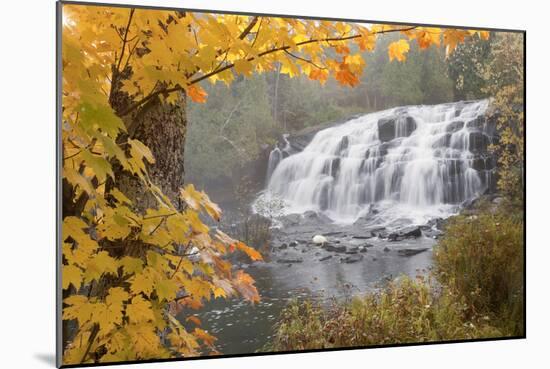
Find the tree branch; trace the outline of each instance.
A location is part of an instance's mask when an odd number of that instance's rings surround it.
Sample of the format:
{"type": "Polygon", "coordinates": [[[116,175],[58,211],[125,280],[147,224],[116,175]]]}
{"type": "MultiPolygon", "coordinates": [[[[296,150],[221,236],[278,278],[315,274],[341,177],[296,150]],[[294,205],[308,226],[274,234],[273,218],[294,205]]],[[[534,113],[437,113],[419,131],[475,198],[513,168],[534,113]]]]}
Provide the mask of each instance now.
{"type": "Polygon", "coordinates": [[[251,31],[258,21],[258,16],[255,16],[249,24],[242,32],[239,36],[238,38],[241,40],[243,40],[251,31]]]}
{"type": "MultiPolygon", "coordinates": [[[[174,87],[158,90],[139,100],[129,106],[119,114],[125,116],[137,108],[160,94],[168,94],[173,92],[186,90],[185,88],[179,85],[174,87]]],[[[363,37],[362,33],[343,37],[333,37],[307,40],[294,44],[297,46],[301,46],[317,42],[344,41],[363,37]]],[[[209,78],[214,75],[234,67],[234,63],[230,63],[226,65],[189,81],[187,87],[209,78]]],[[[269,49],[259,53],[257,57],[253,56],[245,59],[247,61],[252,61],[263,56],[273,53],[290,49],[290,45],[282,46],[269,49]]],[[[372,34],[379,34],[395,32],[403,32],[417,28],[417,26],[406,27],[408,28],[391,29],[378,31],[372,34]]]]}
{"type": "Polygon", "coordinates": [[[308,63],[321,70],[326,69],[326,67],[323,67],[318,65],[309,59],[303,58],[294,54],[293,54],[287,50],[284,50],[285,53],[292,57],[303,61],[308,63]]]}
{"type": "Polygon", "coordinates": [[[128,41],[127,39],[131,22],[136,8],[132,8],[130,11],[128,22],[126,27],[122,45],[122,49],[120,57],[117,64],[117,69],[116,67],[117,72],[120,72],[120,66],[125,53],[126,45],[128,41]]]}

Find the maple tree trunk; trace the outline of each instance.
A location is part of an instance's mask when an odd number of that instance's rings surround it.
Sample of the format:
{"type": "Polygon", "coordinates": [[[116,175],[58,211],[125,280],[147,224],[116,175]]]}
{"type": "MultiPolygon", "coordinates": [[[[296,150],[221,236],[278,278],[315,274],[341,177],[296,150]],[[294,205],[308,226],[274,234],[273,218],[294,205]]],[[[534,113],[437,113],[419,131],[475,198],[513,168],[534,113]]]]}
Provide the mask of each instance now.
{"type": "MultiPolygon", "coordinates": [[[[155,159],[155,163],[147,166],[149,177],[175,205],[181,208],[181,204],[178,196],[179,190],[184,184],[184,147],[187,130],[186,97],[183,92],[178,92],[179,96],[175,104],[164,103],[160,98],[154,98],[134,112],[122,118],[126,125],[128,133],[120,136],[121,144],[128,139],[136,139],[144,143],[151,151],[155,159]]],[[[132,200],[135,206],[141,210],[157,207],[157,201],[148,193],[139,179],[127,172],[123,171],[121,165],[114,165],[113,169],[117,188],[132,200]]],[[[115,112],[124,111],[132,102],[128,95],[120,90],[121,82],[126,75],[113,80],[113,90],[111,91],[110,102],[115,112]]]]}

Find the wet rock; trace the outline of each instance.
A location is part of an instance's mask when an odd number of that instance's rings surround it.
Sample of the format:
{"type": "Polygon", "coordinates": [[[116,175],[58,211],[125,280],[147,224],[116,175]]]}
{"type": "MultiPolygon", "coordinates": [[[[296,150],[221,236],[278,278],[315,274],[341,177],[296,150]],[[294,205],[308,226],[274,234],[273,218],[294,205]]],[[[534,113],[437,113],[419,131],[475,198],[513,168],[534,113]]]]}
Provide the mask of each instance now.
{"type": "Polygon", "coordinates": [[[374,245],[370,243],[366,243],[362,246],[365,248],[369,248],[374,247],[374,245]]]}
{"type": "Polygon", "coordinates": [[[368,251],[366,247],[365,246],[361,246],[360,248],[359,246],[359,252],[362,253],[366,253],[368,251]]]}
{"type": "Polygon", "coordinates": [[[353,235],[352,238],[355,239],[369,239],[374,237],[374,234],[371,232],[366,233],[368,234],[360,235],[353,235]]]}
{"type": "Polygon", "coordinates": [[[416,123],[412,117],[408,116],[405,117],[402,116],[398,117],[391,117],[383,118],[378,121],[378,132],[379,140],[383,142],[387,142],[392,140],[397,137],[406,137],[410,136],[412,132],[416,129],[416,123]]]}
{"type": "Polygon", "coordinates": [[[490,156],[477,156],[472,160],[471,167],[477,171],[490,170],[494,169],[496,163],[495,162],[494,158],[490,156]]]}
{"type": "Polygon", "coordinates": [[[320,261],[325,261],[330,259],[334,256],[331,255],[330,255],[323,257],[318,260],[320,261]]]}
{"type": "Polygon", "coordinates": [[[396,232],[393,232],[388,235],[388,240],[393,241],[401,241],[408,238],[417,238],[422,236],[422,232],[420,227],[418,226],[413,226],[409,227],[403,228],[396,232]]]}
{"type": "Polygon", "coordinates": [[[345,253],[347,250],[346,246],[342,245],[338,246],[335,246],[331,244],[326,244],[324,247],[326,251],[333,252],[341,253],[345,253]]]}
{"type": "Polygon", "coordinates": [[[288,246],[291,247],[297,247],[298,245],[299,244],[295,241],[291,241],[288,246]]]}
{"type": "Polygon", "coordinates": [[[403,256],[413,256],[426,251],[428,250],[428,248],[424,248],[412,249],[406,248],[408,249],[402,249],[398,250],[398,255],[403,256]]]}
{"type": "Polygon", "coordinates": [[[360,261],[363,259],[363,255],[359,255],[355,256],[350,256],[343,258],[340,259],[340,262],[348,264],[355,263],[360,261]]]}
{"type": "Polygon", "coordinates": [[[490,143],[489,137],[483,133],[481,132],[470,132],[468,147],[468,149],[472,152],[485,152],[487,151],[487,147],[490,143]]]}
{"type": "Polygon", "coordinates": [[[323,245],[328,243],[328,239],[325,237],[320,235],[316,235],[312,238],[312,242],[315,244],[319,245],[323,245]]]}
{"type": "Polygon", "coordinates": [[[279,259],[278,258],[277,263],[287,264],[298,263],[302,263],[303,261],[303,259],[301,258],[297,258],[293,259],[279,259]]]}
{"type": "Polygon", "coordinates": [[[279,218],[279,219],[284,227],[294,226],[300,224],[301,219],[302,219],[300,214],[289,214],[279,218]]]}
{"type": "Polygon", "coordinates": [[[407,229],[402,230],[402,233],[404,237],[412,237],[417,238],[422,236],[422,232],[420,228],[416,226],[414,227],[410,227],[407,229]]]}
{"type": "Polygon", "coordinates": [[[340,154],[349,147],[349,140],[348,136],[343,136],[338,146],[337,153],[340,154]]]}
{"type": "Polygon", "coordinates": [[[399,233],[395,232],[391,233],[387,236],[388,241],[394,241],[392,242],[402,241],[404,238],[399,233]]]}
{"type": "Polygon", "coordinates": [[[334,177],[336,177],[338,174],[340,167],[340,158],[336,158],[332,160],[330,166],[330,174],[334,177]]]}
{"type": "Polygon", "coordinates": [[[373,226],[375,227],[370,227],[365,230],[372,232],[371,233],[381,232],[379,231],[384,231],[386,228],[383,226],[373,226]]]}
{"type": "Polygon", "coordinates": [[[322,235],[327,237],[331,236],[340,235],[344,233],[343,231],[333,231],[335,232],[331,232],[323,233],[322,235]]]}
{"type": "Polygon", "coordinates": [[[424,230],[423,233],[426,237],[429,237],[435,239],[439,238],[443,233],[443,232],[437,229],[429,228],[431,229],[424,230]]]}
{"type": "Polygon", "coordinates": [[[389,252],[390,250],[388,247],[384,247],[383,251],[385,252],[389,252]]]}
{"type": "Polygon", "coordinates": [[[389,233],[386,231],[379,231],[381,232],[377,232],[376,236],[381,239],[386,239],[388,237],[389,233]]]}
{"type": "Polygon", "coordinates": [[[464,122],[462,121],[453,121],[445,128],[446,132],[454,133],[455,132],[462,129],[464,126],[464,122]]]}
{"type": "Polygon", "coordinates": [[[288,245],[285,243],[282,244],[278,247],[280,251],[281,250],[287,249],[288,245]]]}
{"type": "Polygon", "coordinates": [[[326,223],[331,223],[332,221],[326,215],[312,211],[306,211],[302,216],[303,220],[308,223],[313,222],[316,224],[317,222],[326,223]]]}
{"type": "Polygon", "coordinates": [[[383,118],[378,121],[378,136],[380,141],[385,142],[390,141],[395,138],[395,118],[383,118]]]}
{"type": "Polygon", "coordinates": [[[450,133],[445,133],[433,141],[432,146],[433,148],[450,147],[451,138],[452,134],[450,133]]]}

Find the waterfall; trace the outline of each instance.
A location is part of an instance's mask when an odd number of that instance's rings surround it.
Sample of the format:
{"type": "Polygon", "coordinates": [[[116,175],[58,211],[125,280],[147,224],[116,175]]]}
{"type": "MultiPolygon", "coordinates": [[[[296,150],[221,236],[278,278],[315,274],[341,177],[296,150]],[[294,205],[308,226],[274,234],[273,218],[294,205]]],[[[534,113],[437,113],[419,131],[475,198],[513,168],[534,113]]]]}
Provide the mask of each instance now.
{"type": "Polygon", "coordinates": [[[283,157],[283,151],[277,147],[270,153],[266,189],[262,196],[275,196],[285,201],[287,213],[302,213],[309,210],[321,212],[338,222],[352,222],[363,216],[374,206],[378,206],[386,215],[386,222],[396,217],[408,217],[415,221],[422,221],[430,217],[447,215],[461,203],[482,194],[493,183],[494,159],[488,152],[487,146],[495,140],[495,127],[486,120],[485,113],[490,101],[482,100],[427,106],[414,106],[400,107],[364,115],[341,124],[319,131],[302,151],[283,157]]]}
{"type": "Polygon", "coordinates": [[[290,154],[291,148],[290,144],[288,140],[288,134],[283,134],[282,138],[285,144],[283,148],[280,150],[278,143],[275,147],[269,154],[267,170],[266,177],[266,182],[268,185],[272,174],[275,169],[282,160],[290,154]]]}

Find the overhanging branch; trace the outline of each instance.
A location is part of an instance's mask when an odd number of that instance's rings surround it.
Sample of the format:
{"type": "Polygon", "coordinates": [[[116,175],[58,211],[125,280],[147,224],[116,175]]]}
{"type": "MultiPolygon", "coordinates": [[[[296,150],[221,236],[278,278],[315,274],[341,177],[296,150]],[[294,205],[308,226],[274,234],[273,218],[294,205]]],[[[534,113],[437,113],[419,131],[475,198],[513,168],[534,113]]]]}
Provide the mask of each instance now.
{"type": "MultiPolygon", "coordinates": [[[[162,94],[168,94],[186,89],[182,86],[179,85],[174,87],[158,90],[152,93],[140,100],[132,104],[126,109],[120,113],[121,116],[125,116],[142,105],[154,98],[162,94]]],[[[296,43],[295,46],[303,46],[311,43],[324,42],[331,42],[346,41],[362,37],[363,37],[362,33],[343,37],[335,37],[312,39],[296,43]]],[[[210,72],[202,75],[193,79],[188,82],[187,87],[195,84],[234,67],[235,63],[230,63],[220,68],[217,68],[210,72]]],[[[282,51],[287,51],[292,48],[290,45],[286,45],[266,50],[260,53],[255,58],[254,56],[244,59],[247,61],[252,61],[266,55],[282,51]]],[[[411,30],[417,28],[417,26],[410,26],[412,27],[391,29],[374,32],[371,34],[379,34],[395,32],[402,32],[411,30]]]]}

